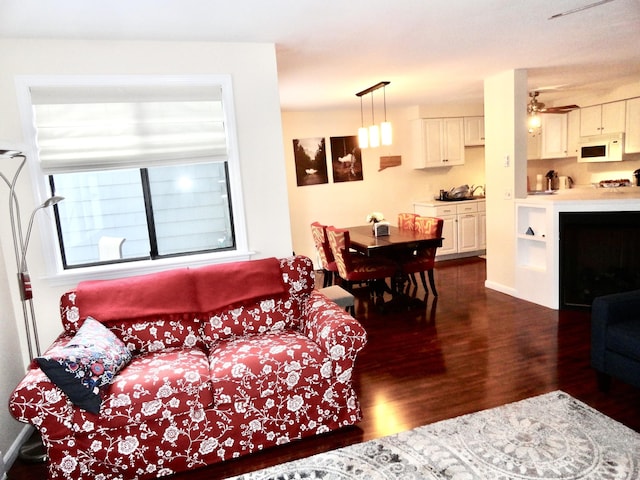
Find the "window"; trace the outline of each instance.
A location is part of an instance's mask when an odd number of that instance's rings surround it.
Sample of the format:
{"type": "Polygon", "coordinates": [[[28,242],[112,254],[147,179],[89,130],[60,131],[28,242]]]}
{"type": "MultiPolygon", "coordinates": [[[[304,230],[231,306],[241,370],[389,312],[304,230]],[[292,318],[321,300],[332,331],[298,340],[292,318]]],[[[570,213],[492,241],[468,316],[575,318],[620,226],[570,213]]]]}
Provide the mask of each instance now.
{"type": "Polygon", "coordinates": [[[39,166],[46,179],[47,195],[62,195],[66,200],[56,205],[55,218],[60,254],[57,264],[65,269],[144,260],[160,260],[178,256],[223,253],[246,253],[246,233],[234,224],[242,216],[239,168],[234,139],[231,86],[229,77],[189,80],[159,77],[156,81],[135,77],[109,79],[108,84],[94,79],[69,79],[51,84],[36,82],[28,87],[36,132],[39,166]]]}
{"type": "Polygon", "coordinates": [[[52,192],[66,198],[57,207],[56,221],[64,268],[79,267],[107,262],[162,258],[170,256],[234,249],[235,243],[229,200],[228,180],[225,163],[204,163],[198,164],[104,171],[56,174],[50,177],[52,192]]]}

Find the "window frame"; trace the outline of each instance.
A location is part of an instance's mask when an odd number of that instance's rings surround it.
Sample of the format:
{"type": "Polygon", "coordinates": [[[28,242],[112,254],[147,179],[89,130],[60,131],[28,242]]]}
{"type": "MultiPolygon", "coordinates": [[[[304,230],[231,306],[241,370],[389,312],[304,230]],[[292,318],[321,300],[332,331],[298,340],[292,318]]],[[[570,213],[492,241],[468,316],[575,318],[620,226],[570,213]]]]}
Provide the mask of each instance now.
{"type": "Polygon", "coordinates": [[[53,212],[48,215],[39,215],[37,219],[42,245],[55,245],[55,248],[41,248],[45,267],[45,279],[55,286],[95,278],[115,278],[123,276],[150,273],[180,266],[198,266],[207,264],[250,259],[254,252],[249,250],[241,175],[237,130],[231,74],[213,75],[32,75],[16,77],[16,88],[23,129],[28,142],[24,150],[34,189],[34,205],[39,205],[50,196],[49,176],[42,171],[37,153],[36,134],[30,88],[37,86],[132,86],[173,86],[180,87],[218,85],[222,88],[222,98],[228,149],[227,158],[228,179],[231,199],[231,217],[235,234],[236,246],[233,250],[191,254],[153,259],[105,264],[67,269],[63,267],[59,240],[53,212]]]}

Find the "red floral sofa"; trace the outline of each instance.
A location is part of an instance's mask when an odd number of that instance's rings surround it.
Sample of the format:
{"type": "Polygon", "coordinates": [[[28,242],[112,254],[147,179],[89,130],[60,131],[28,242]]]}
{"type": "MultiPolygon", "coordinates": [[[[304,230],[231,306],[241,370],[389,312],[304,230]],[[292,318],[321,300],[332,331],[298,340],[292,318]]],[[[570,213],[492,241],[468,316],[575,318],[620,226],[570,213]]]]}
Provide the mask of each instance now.
{"type": "Polygon", "coordinates": [[[155,478],[233,458],[269,447],[357,423],[362,416],[351,378],[356,356],[366,343],[366,333],[357,321],[315,289],[312,262],[306,257],[298,256],[282,259],[275,258],[171,271],[116,280],[85,282],[61,297],[62,334],[43,355],[32,362],[26,376],[10,396],[9,407],[14,417],[39,429],[49,455],[49,477],[99,480],[155,478]]]}

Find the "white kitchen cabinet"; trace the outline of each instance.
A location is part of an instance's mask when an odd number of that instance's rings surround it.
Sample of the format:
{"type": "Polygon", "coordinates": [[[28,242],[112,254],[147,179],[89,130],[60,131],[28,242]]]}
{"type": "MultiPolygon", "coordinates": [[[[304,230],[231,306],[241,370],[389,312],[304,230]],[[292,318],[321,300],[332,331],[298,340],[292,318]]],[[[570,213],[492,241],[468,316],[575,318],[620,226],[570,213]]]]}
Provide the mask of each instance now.
{"type": "Polygon", "coordinates": [[[458,235],[456,217],[456,215],[443,215],[437,217],[443,219],[443,233],[442,231],[443,242],[442,246],[437,251],[437,256],[453,254],[457,254],[458,235]]]}
{"type": "Polygon", "coordinates": [[[464,125],[463,118],[432,118],[428,119],[418,119],[413,122],[413,168],[427,168],[460,165],[464,165],[464,125]]]}
{"type": "Polygon", "coordinates": [[[464,142],[465,146],[481,146],[485,144],[484,120],[484,116],[475,116],[471,117],[464,117],[464,142]]]}
{"type": "Polygon", "coordinates": [[[581,109],[580,120],[580,136],[590,136],[608,133],[625,132],[625,119],[626,101],[617,101],[583,108],[581,109]]]}
{"type": "Polygon", "coordinates": [[[541,117],[541,128],[533,132],[528,134],[527,153],[527,159],[532,160],[556,158],[562,158],[567,156],[567,139],[568,123],[566,114],[543,114],[541,117]]]}
{"type": "Polygon", "coordinates": [[[446,256],[450,258],[481,254],[486,248],[486,217],[484,201],[445,202],[419,203],[414,204],[414,212],[420,215],[442,218],[444,220],[443,227],[443,244],[437,251],[437,257],[446,256]]]}
{"type": "Polygon", "coordinates": [[[478,242],[478,249],[482,250],[486,250],[486,202],[478,202],[478,228],[477,232],[478,242]]]}
{"type": "Polygon", "coordinates": [[[472,213],[463,213],[457,215],[458,239],[458,252],[461,253],[474,251],[478,250],[478,215],[477,211],[472,213]]]}
{"type": "Polygon", "coordinates": [[[562,158],[567,156],[567,114],[543,114],[541,120],[541,147],[540,158],[544,159],[555,158],[562,158]]]}
{"type": "Polygon", "coordinates": [[[626,100],[626,113],[625,148],[625,153],[636,153],[640,152],[640,97],[626,100]]]}
{"type": "Polygon", "coordinates": [[[567,157],[577,157],[578,153],[580,132],[580,109],[570,111],[567,115],[567,157]]]}
{"type": "Polygon", "coordinates": [[[541,129],[534,132],[527,134],[527,160],[537,160],[541,159],[541,129]]]}

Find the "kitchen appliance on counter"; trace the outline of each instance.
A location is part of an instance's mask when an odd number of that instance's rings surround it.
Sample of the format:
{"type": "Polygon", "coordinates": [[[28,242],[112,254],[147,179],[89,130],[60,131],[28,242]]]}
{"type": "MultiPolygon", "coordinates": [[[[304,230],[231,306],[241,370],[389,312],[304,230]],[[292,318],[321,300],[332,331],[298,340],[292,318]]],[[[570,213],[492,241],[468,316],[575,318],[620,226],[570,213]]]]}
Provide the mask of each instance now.
{"type": "Polygon", "coordinates": [[[470,188],[467,184],[455,187],[448,191],[442,190],[436,200],[447,201],[459,201],[469,199],[471,199],[470,188]]]}
{"type": "Polygon", "coordinates": [[[636,186],[640,186],[640,169],[638,169],[633,172],[633,176],[635,177],[635,184],[636,186]]]}

